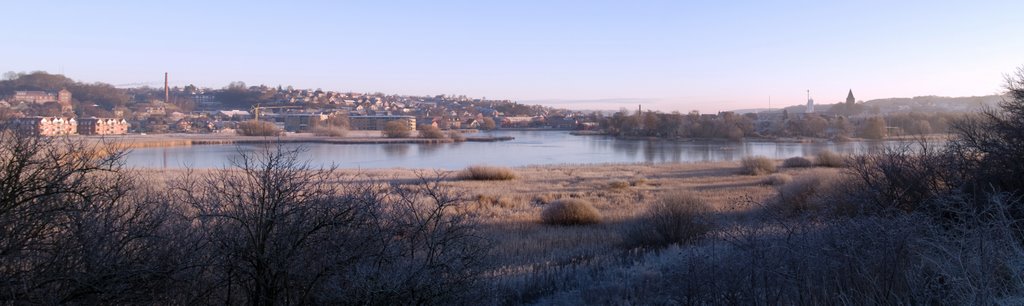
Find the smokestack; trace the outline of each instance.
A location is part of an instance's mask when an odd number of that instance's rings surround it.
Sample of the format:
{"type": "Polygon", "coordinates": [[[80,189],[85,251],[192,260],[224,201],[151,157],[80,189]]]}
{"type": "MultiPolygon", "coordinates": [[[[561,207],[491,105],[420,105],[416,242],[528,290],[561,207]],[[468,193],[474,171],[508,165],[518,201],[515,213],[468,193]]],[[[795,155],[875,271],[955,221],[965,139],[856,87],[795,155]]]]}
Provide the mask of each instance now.
{"type": "Polygon", "coordinates": [[[168,74],[169,73],[165,72],[165,103],[169,103],[169,81],[168,74]]]}

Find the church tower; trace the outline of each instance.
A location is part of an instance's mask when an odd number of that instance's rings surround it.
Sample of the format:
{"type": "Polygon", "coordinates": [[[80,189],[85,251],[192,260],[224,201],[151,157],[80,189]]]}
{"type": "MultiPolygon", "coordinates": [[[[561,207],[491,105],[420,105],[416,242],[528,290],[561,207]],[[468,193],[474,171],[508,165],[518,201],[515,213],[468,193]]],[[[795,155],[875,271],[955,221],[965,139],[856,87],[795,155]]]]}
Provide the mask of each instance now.
{"type": "Polygon", "coordinates": [[[846,99],[846,103],[847,105],[851,105],[855,104],[855,99],[851,89],[848,94],[848,95],[846,99]]]}
{"type": "Polygon", "coordinates": [[[812,98],[810,97],[809,90],[807,92],[807,104],[806,108],[805,113],[814,113],[814,102],[812,98]]]}

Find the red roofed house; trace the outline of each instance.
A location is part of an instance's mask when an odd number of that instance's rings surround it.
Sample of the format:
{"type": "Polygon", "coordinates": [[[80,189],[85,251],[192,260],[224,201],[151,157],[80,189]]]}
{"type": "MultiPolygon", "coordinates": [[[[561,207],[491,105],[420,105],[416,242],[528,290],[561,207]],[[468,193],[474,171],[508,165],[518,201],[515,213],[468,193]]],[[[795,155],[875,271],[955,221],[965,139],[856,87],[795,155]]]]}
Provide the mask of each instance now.
{"type": "Polygon", "coordinates": [[[69,135],[77,133],[77,122],[75,118],[53,117],[45,117],[35,116],[15,119],[15,123],[18,129],[37,135],[46,136],[69,135]]]}
{"type": "Polygon", "coordinates": [[[97,118],[93,117],[79,119],[77,127],[78,134],[85,135],[120,135],[127,134],[129,125],[127,121],[123,119],[107,118],[97,118]]]}

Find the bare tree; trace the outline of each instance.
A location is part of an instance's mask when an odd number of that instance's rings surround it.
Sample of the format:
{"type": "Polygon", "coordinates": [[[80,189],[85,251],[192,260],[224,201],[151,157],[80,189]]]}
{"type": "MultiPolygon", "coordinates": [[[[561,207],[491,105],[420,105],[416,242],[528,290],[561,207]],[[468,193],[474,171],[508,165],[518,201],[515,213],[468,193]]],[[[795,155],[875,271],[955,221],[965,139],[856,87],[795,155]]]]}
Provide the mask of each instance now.
{"type": "Polygon", "coordinates": [[[379,185],[386,194],[377,204],[385,208],[383,216],[375,226],[375,235],[380,241],[373,245],[379,248],[373,252],[374,257],[366,258],[352,274],[340,277],[351,279],[352,288],[338,290],[349,294],[343,299],[335,301],[347,304],[375,304],[379,305],[410,304],[420,305],[459,301],[472,295],[482,273],[482,264],[488,249],[488,242],[477,233],[476,223],[467,216],[458,212],[458,206],[465,203],[464,197],[452,192],[442,185],[443,175],[429,176],[421,174],[416,183],[405,185],[379,185]]]}
{"type": "Polygon", "coordinates": [[[159,233],[168,215],[149,194],[136,189],[137,179],[122,170],[123,151],[113,146],[89,144],[79,140],[35,136],[5,130],[0,132],[0,300],[40,303],[118,303],[151,301],[158,297],[168,275],[175,271],[174,261],[165,260],[166,244],[159,233]]]}
{"type": "Polygon", "coordinates": [[[404,120],[394,120],[386,123],[383,131],[382,132],[383,135],[388,138],[406,138],[410,136],[412,128],[409,125],[408,121],[404,120]]]}
{"type": "Polygon", "coordinates": [[[308,303],[313,298],[312,294],[324,276],[331,274],[336,265],[356,258],[366,238],[353,236],[366,231],[356,230],[367,226],[376,212],[371,199],[360,198],[361,194],[343,194],[331,185],[330,170],[314,170],[298,160],[298,151],[285,149],[279,146],[256,153],[243,153],[233,162],[237,170],[223,170],[196,177],[186,177],[175,184],[177,193],[192,210],[190,215],[207,243],[206,256],[212,267],[208,272],[214,286],[212,298],[228,303],[243,302],[256,305],[308,303]]]}
{"type": "Polygon", "coordinates": [[[960,180],[950,166],[951,157],[943,148],[939,148],[923,139],[919,139],[916,143],[908,143],[885,148],[880,152],[874,154],[862,155],[852,157],[846,172],[851,180],[841,188],[843,196],[853,202],[859,213],[877,214],[906,213],[929,209],[930,202],[949,194],[960,180]]]}
{"type": "Polygon", "coordinates": [[[951,126],[957,137],[950,143],[950,147],[959,158],[960,167],[969,173],[965,174],[975,177],[973,189],[984,191],[992,185],[1002,191],[1018,191],[1024,189],[1024,185],[1019,178],[1020,173],[1024,173],[1024,163],[1020,162],[1024,156],[1024,67],[1020,67],[1014,74],[1007,77],[1007,98],[999,104],[999,109],[986,109],[980,117],[967,116],[951,126]]]}
{"type": "Polygon", "coordinates": [[[348,304],[418,304],[451,301],[461,297],[479,274],[477,267],[484,253],[483,243],[474,233],[474,224],[452,209],[462,201],[435,182],[425,178],[413,185],[403,186],[377,181],[358,181],[339,176],[335,169],[314,169],[298,159],[301,149],[287,149],[277,146],[266,148],[256,153],[243,153],[234,162],[235,169],[220,170],[202,175],[190,175],[176,182],[177,194],[192,211],[189,215],[206,246],[195,261],[208,263],[196,282],[211,286],[200,299],[260,305],[277,304],[341,303],[348,304]]]}
{"type": "Polygon", "coordinates": [[[886,122],[884,118],[880,116],[876,116],[867,118],[862,127],[861,126],[860,136],[869,139],[884,139],[887,135],[887,131],[886,122]]]}

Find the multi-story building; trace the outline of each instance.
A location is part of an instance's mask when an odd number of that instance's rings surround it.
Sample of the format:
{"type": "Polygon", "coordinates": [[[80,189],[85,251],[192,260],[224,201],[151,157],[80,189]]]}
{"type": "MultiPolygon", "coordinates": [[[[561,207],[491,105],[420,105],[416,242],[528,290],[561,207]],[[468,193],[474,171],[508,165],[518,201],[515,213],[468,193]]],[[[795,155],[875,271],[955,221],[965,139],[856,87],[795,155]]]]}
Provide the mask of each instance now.
{"type": "Polygon", "coordinates": [[[55,102],[61,105],[61,111],[67,113],[73,112],[72,105],[71,92],[65,89],[63,89],[58,92],[54,93],[43,91],[15,91],[15,94],[11,98],[11,102],[19,102],[28,103],[43,104],[51,102],[55,102]]]}
{"type": "Polygon", "coordinates": [[[71,135],[77,133],[77,122],[75,118],[55,117],[45,117],[35,116],[15,119],[14,123],[18,129],[32,134],[44,136],[71,135]]]}
{"type": "Polygon", "coordinates": [[[321,113],[290,113],[284,115],[285,130],[291,132],[306,132],[312,129],[317,122],[328,120],[328,115],[321,113]]]}
{"type": "Polygon", "coordinates": [[[391,121],[402,120],[406,121],[408,123],[411,130],[416,130],[416,118],[412,116],[384,115],[368,115],[364,116],[349,116],[349,122],[350,128],[354,130],[384,130],[386,124],[391,121]]]}
{"type": "Polygon", "coordinates": [[[129,126],[129,124],[125,119],[105,118],[93,118],[83,118],[78,120],[77,128],[78,134],[85,135],[120,135],[127,134],[129,126]]]}

